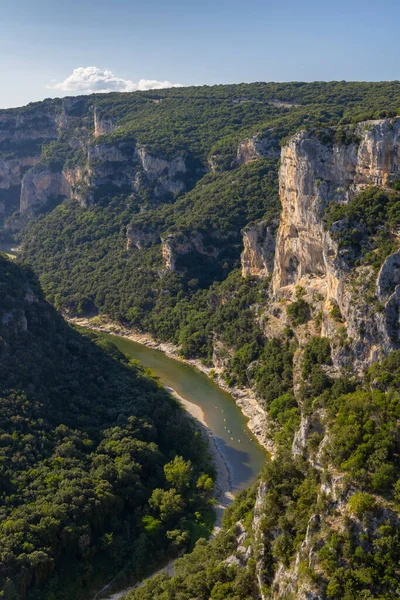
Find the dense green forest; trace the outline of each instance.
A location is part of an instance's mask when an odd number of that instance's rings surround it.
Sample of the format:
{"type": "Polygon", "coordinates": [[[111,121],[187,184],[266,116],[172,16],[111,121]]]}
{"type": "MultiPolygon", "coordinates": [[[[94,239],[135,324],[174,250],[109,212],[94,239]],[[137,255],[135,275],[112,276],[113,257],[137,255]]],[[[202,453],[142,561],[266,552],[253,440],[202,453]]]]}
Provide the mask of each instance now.
{"type": "Polygon", "coordinates": [[[213,520],[210,499],[213,471],[203,438],[193,428],[174,399],[135,362],[122,355],[113,344],[91,332],[74,330],[45,302],[36,279],[31,270],[0,255],[0,380],[1,384],[0,423],[0,596],[6,600],[87,598],[89,592],[118,573],[123,582],[125,573],[139,578],[207,533],[213,520]]]}

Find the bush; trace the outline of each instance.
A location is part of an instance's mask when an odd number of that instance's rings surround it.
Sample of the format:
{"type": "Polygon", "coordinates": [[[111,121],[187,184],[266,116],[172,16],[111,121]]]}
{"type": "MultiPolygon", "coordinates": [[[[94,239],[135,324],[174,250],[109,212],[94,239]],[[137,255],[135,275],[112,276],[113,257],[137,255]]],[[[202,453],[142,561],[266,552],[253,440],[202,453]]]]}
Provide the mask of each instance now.
{"type": "Polygon", "coordinates": [[[355,515],[359,518],[362,518],[366,513],[370,513],[375,510],[376,506],[376,499],[369,494],[361,492],[357,492],[353,494],[348,502],[348,507],[350,512],[355,515]]]}
{"type": "Polygon", "coordinates": [[[311,317],[310,306],[302,297],[296,301],[290,304],[286,309],[287,314],[291,321],[293,326],[297,326],[306,323],[311,317]]]}

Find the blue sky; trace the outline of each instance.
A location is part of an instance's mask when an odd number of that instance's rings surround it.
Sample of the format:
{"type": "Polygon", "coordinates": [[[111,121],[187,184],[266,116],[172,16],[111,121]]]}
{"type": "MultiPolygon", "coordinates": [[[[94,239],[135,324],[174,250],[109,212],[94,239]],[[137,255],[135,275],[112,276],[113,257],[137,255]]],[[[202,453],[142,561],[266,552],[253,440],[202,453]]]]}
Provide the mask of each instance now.
{"type": "Polygon", "coordinates": [[[51,96],[60,96],[103,89],[146,89],[155,85],[181,84],[190,85],[259,81],[368,80],[400,80],[399,49],[400,2],[392,0],[334,0],[273,0],[140,0],[1,0],[0,45],[0,107],[16,106],[51,96]],[[97,67],[96,71],[87,71],[86,67],[97,67]]]}

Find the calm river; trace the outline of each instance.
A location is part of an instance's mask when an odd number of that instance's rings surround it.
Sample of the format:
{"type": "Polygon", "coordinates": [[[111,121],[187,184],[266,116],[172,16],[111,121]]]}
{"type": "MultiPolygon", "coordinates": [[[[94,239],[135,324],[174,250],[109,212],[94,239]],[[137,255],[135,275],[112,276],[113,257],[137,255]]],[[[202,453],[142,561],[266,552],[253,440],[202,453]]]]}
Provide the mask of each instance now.
{"type": "Polygon", "coordinates": [[[220,388],[205,375],[193,367],[168,357],[162,352],[114,335],[106,334],[122,352],[141,362],[144,366],[149,367],[165,386],[171,387],[180,395],[202,408],[206,422],[212,431],[221,453],[230,469],[233,491],[238,491],[250,485],[256,480],[257,476],[265,462],[266,452],[259,444],[252,433],[247,427],[247,421],[231,396],[220,388]]]}

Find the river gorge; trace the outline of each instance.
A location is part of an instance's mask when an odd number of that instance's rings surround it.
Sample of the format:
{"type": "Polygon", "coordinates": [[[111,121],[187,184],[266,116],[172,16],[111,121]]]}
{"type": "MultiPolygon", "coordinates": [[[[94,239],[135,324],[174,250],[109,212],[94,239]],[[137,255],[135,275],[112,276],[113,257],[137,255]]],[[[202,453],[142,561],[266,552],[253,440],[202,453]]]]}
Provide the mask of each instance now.
{"type": "Polygon", "coordinates": [[[220,388],[208,377],[191,366],[169,357],[165,353],[119,336],[107,334],[108,338],[124,353],[135,359],[139,360],[144,366],[150,368],[153,374],[158,377],[163,385],[176,391],[178,395],[201,408],[204,419],[212,433],[217,446],[229,470],[232,484],[232,490],[236,492],[254,483],[265,460],[265,451],[257,441],[247,425],[247,420],[231,395],[220,388]]]}

